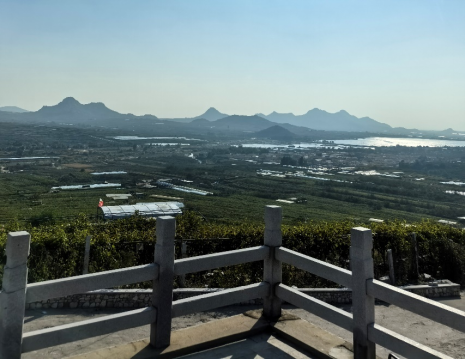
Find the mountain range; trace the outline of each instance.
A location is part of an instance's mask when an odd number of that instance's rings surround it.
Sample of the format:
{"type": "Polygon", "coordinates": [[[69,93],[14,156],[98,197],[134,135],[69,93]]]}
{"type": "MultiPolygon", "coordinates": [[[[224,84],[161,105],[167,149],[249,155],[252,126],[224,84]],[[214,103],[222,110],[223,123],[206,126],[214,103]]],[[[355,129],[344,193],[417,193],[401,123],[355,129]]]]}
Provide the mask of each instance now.
{"type": "Polygon", "coordinates": [[[25,110],[21,108],[14,106],[2,106],[4,107],[0,107],[0,111],[10,112],[17,113],[21,113],[28,112],[28,110],[25,110]]]}
{"type": "MultiPolygon", "coordinates": [[[[302,115],[295,115],[291,113],[281,113],[273,112],[268,115],[258,114],[252,116],[223,114],[211,106],[204,114],[190,118],[159,118],[153,115],[138,116],[131,114],[122,114],[110,109],[100,102],[86,104],[82,104],[72,97],[67,97],[55,106],[43,106],[40,110],[33,112],[28,112],[22,109],[8,106],[0,108],[0,121],[45,122],[51,122],[110,127],[138,129],[155,124],[164,124],[169,125],[174,129],[179,129],[183,126],[190,129],[217,131],[259,132],[268,128],[278,125],[294,134],[301,135],[307,135],[314,131],[365,132],[375,133],[398,134],[407,133],[412,131],[404,128],[393,128],[387,124],[379,122],[369,117],[359,118],[343,110],[336,113],[331,113],[315,108],[302,115]]],[[[276,132],[276,127],[271,133],[276,132]]]]}
{"type": "MultiPolygon", "coordinates": [[[[368,117],[358,118],[343,110],[336,113],[331,113],[315,108],[302,115],[295,115],[292,113],[281,113],[273,112],[268,115],[260,113],[256,114],[255,117],[247,117],[249,121],[260,122],[259,117],[272,122],[271,126],[275,124],[287,124],[316,130],[333,131],[360,132],[389,132],[394,129],[387,124],[379,122],[368,117]]],[[[228,117],[229,115],[222,113],[211,106],[204,114],[190,118],[165,118],[165,120],[187,123],[200,119],[205,119],[211,122],[220,120],[228,117]]]]}

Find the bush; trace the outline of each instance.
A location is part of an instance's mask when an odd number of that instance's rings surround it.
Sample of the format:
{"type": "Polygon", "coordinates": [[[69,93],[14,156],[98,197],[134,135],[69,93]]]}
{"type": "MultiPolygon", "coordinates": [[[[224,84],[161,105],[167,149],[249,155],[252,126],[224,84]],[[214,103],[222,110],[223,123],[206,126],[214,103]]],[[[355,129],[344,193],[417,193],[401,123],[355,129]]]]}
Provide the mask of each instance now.
{"type": "MultiPolygon", "coordinates": [[[[154,257],[156,220],[135,216],[126,219],[103,223],[91,223],[84,215],[69,224],[29,226],[25,229],[31,233],[32,240],[29,261],[29,283],[82,274],[85,240],[87,235],[92,235],[89,273],[151,263],[154,257]]],[[[399,284],[407,284],[412,264],[412,252],[411,233],[416,232],[420,257],[419,262],[420,271],[465,285],[465,231],[427,221],[408,225],[399,221],[367,225],[373,230],[375,276],[379,277],[388,274],[386,255],[387,249],[392,249],[396,266],[396,274],[399,284]]],[[[193,212],[187,211],[177,218],[176,247],[176,259],[181,257],[180,239],[188,243],[187,256],[194,256],[255,246],[263,245],[264,225],[248,224],[229,225],[209,223],[193,212]]],[[[313,222],[292,226],[282,226],[283,245],[288,248],[344,268],[349,268],[350,229],[356,225],[350,221],[342,222],[313,222]]],[[[186,287],[235,287],[261,281],[263,273],[261,261],[199,273],[186,275],[186,287]]],[[[286,265],[283,268],[283,281],[287,284],[302,287],[316,287],[337,286],[335,284],[286,265]]],[[[5,263],[4,249],[8,231],[20,230],[19,223],[13,222],[0,229],[0,249],[2,256],[0,264],[0,277],[5,263]]],[[[140,284],[137,286],[150,286],[150,284],[140,284]]]]}

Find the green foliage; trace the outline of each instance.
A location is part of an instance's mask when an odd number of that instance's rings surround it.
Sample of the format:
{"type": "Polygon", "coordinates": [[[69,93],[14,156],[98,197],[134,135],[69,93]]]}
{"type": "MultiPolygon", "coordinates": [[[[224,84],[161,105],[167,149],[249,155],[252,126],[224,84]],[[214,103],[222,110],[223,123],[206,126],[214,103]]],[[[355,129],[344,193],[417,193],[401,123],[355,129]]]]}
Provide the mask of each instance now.
{"type": "MultiPolygon", "coordinates": [[[[25,229],[31,233],[32,240],[29,261],[29,283],[82,274],[85,239],[87,235],[92,235],[89,273],[145,264],[153,262],[156,237],[156,220],[137,216],[107,223],[92,223],[83,215],[69,224],[29,226],[25,229]]],[[[427,221],[407,225],[403,222],[396,221],[366,225],[373,230],[375,277],[388,274],[386,255],[387,249],[392,249],[396,266],[396,274],[399,284],[407,284],[412,266],[412,251],[411,232],[417,233],[420,272],[425,272],[437,278],[446,278],[465,286],[465,234],[463,230],[427,221]]],[[[177,218],[176,259],[181,257],[180,239],[188,243],[187,256],[195,256],[256,246],[263,244],[264,224],[242,222],[236,225],[209,223],[194,212],[188,211],[177,218]]],[[[295,226],[283,225],[283,245],[288,248],[344,268],[349,268],[350,229],[358,224],[348,221],[338,222],[315,222],[301,223],[295,226]]],[[[261,281],[263,273],[262,262],[258,262],[186,275],[186,287],[234,287],[261,281]]],[[[335,284],[286,265],[283,269],[283,281],[287,284],[302,287],[316,287],[337,286],[335,284]]],[[[10,222],[0,230],[1,276],[5,262],[4,249],[8,232],[20,230],[18,222],[10,222]]],[[[147,287],[151,284],[139,284],[138,286],[147,287]]]]}

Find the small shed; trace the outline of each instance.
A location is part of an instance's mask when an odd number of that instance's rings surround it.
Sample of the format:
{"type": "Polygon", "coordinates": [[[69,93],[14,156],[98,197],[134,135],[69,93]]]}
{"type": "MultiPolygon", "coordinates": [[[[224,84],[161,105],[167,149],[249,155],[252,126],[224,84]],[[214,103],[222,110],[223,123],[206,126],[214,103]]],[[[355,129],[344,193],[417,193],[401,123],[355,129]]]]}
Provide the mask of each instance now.
{"type": "Polygon", "coordinates": [[[179,202],[153,202],[149,203],[138,203],[134,205],[102,206],[100,209],[103,214],[104,220],[113,220],[126,218],[132,216],[137,212],[144,217],[174,216],[182,213],[183,203],[179,202]]]}

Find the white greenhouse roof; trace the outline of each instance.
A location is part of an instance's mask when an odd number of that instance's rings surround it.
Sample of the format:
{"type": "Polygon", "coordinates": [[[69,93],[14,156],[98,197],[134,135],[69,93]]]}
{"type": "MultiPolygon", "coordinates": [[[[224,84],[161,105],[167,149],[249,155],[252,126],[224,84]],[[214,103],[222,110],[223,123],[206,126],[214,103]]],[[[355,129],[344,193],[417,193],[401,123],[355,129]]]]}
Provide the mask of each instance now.
{"type": "Polygon", "coordinates": [[[134,215],[138,211],[140,216],[149,217],[153,217],[173,215],[182,214],[181,208],[183,208],[185,204],[178,202],[153,202],[149,203],[138,203],[134,205],[101,206],[101,209],[103,213],[105,219],[120,219],[128,217],[134,215]]]}

